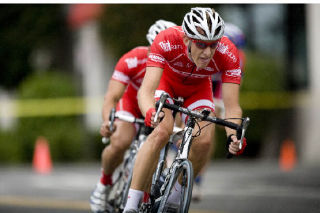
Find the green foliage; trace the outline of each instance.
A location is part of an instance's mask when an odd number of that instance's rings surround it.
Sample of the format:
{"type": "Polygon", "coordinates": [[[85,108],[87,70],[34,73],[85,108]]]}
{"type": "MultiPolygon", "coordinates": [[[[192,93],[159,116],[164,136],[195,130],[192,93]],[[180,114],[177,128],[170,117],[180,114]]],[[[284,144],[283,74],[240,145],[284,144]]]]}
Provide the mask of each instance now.
{"type": "MultiPolygon", "coordinates": [[[[88,153],[85,141],[88,140],[83,124],[82,120],[80,116],[51,116],[49,117],[43,117],[19,118],[16,129],[11,133],[0,133],[0,157],[0,161],[9,162],[31,162],[33,154],[34,146],[35,142],[39,136],[45,137],[49,142],[52,157],[54,161],[73,161],[86,159],[90,153],[88,153]]],[[[76,95],[76,89],[71,77],[65,74],[57,72],[41,72],[41,73],[30,76],[23,82],[19,88],[18,93],[19,98],[24,99],[39,99],[43,98],[68,97],[76,95]]]]}
{"type": "Polygon", "coordinates": [[[27,5],[12,4],[8,5],[1,5],[0,10],[0,71],[0,85],[6,88],[14,88],[32,71],[30,63],[30,56],[33,50],[40,46],[43,46],[53,48],[60,36],[64,33],[66,25],[62,13],[62,5],[35,5],[29,4],[27,5]]]}
{"type": "MultiPolygon", "coordinates": [[[[18,135],[24,135],[21,138],[24,146],[25,154],[25,160],[30,160],[34,143],[38,136],[43,136],[49,141],[52,153],[52,159],[60,161],[70,161],[80,159],[79,156],[84,156],[84,148],[83,144],[85,139],[82,123],[80,117],[71,116],[59,117],[55,117],[35,118],[21,118],[18,127],[18,135]]],[[[67,97],[76,95],[76,89],[71,77],[67,75],[56,72],[50,72],[46,73],[30,76],[21,86],[19,92],[21,99],[28,98],[44,98],[67,97]]]]}
{"type": "Polygon", "coordinates": [[[9,131],[11,132],[0,132],[0,163],[6,162],[7,163],[15,163],[22,162],[23,154],[23,150],[21,146],[21,142],[18,139],[15,132],[13,131],[9,131]]]}
{"type": "Polygon", "coordinates": [[[20,99],[29,99],[50,98],[65,97],[76,96],[76,87],[74,83],[71,75],[64,74],[56,72],[44,72],[34,74],[30,76],[20,85],[18,93],[20,99]]]}
{"type": "Polygon", "coordinates": [[[243,81],[241,87],[242,91],[248,91],[263,92],[270,91],[274,92],[279,91],[284,91],[285,87],[285,78],[283,70],[284,70],[283,64],[280,63],[277,59],[270,56],[264,55],[257,53],[250,52],[246,52],[246,60],[244,76],[243,81]]]}
{"type": "MultiPolygon", "coordinates": [[[[186,4],[112,4],[106,6],[100,22],[101,24],[101,32],[104,42],[109,49],[111,49],[117,58],[134,47],[137,46],[149,45],[146,39],[146,35],[149,28],[153,23],[159,19],[162,19],[174,22],[178,25],[181,25],[184,16],[186,12],[190,11],[190,8],[198,5],[186,4]]],[[[213,5],[201,5],[204,6],[208,6],[213,7],[213,5]]]]}

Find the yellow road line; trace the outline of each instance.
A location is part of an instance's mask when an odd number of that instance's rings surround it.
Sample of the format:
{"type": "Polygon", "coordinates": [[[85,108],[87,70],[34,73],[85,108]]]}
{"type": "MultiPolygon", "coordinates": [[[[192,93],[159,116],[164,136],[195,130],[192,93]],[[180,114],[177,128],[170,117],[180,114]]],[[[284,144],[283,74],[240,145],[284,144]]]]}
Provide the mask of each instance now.
{"type": "MultiPolygon", "coordinates": [[[[52,199],[46,198],[39,198],[33,197],[33,198],[21,196],[0,196],[0,205],[18,206],[23,207],[43,208],[56,209],[63,209],[84,210],[90,210],[89,203],[89,201],[78,201],[72,200],[72,201],[52,199]]],[[[221,212],[205,210],[203,210],[193,209],[188,212],[191,213],[223,213],[221,212]]]]}

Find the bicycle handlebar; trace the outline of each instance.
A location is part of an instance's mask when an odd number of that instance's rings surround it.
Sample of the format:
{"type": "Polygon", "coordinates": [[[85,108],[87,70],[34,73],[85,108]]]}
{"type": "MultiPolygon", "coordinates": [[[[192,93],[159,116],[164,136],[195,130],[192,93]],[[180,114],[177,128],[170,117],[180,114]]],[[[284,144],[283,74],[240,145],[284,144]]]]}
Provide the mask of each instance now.
{"type": "MultiPolygon", "coordinates": [[[[109,116],[109,130],[112,132],[114,129],[114,123],[115,119],[119,119],[130,123],[136,123],[140,125],[144,125],[144,121],[143,119],[135,118],[136,117],[120,114],[116,114],[116,110],[117,109],[113,108],[112,109],[109,116]]],[[[108,144],[110,139],[106,137],[103,137],[102,139],[102,143],[107,144],[108,144]]]]}
{"type": "MultiPolygon", "coordinates": [[[[191,117],[199,119],[203,121],[207,121],[220,125],[228,127],[237,131],[237,137],[240,141],[239,149],[243,148],[242,147],[243,139],[248,126],[250,121],[249,117],[241,118],[242,121],[240,125],[237,124],[232,122],[226,121],[225,119],[221,119],[216,117],[210,116],[206,113],[202,113],[197,111],[193,111],[183,107],[168,103],[166,101],[169,96],[167,93],[163,93],[160,98],[160,100],[156,102],[156,107],[157,111],[155,117],[156,118],[157,118],[159,113],[161,112],[162,108],[167,108],[173,110],[178,111],[187,115],[191,117]]],[[[228,153],[227,158],[231,158],[233,155],[230,153],[228,153]]]]}

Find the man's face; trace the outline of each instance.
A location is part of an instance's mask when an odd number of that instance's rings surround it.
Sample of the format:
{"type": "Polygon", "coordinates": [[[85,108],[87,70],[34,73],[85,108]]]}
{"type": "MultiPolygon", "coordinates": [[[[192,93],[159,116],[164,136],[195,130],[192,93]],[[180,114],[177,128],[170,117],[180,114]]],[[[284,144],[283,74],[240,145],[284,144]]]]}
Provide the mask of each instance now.
{"type": "Polygon", "coordinates": [[[207,67],[215,52],[219,41],[205,41],[189,39],[189,42],[191,42],[191,57],[197,67],[202,69],[206,67],[207,67]]]}

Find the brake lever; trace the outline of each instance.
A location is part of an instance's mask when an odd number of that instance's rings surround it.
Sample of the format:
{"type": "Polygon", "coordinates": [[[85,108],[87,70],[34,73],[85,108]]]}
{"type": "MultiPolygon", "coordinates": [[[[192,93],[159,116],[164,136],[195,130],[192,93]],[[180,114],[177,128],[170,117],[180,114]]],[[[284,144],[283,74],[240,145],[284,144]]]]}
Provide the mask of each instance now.
{"type": "Polygon", "coordinates": [[[112,132],[114,129],[114,124],[113,126],[115,119],[116,109],[114,108],[113,107],[109,116],[109,130],[112,132]]]}
{"type": "Polygon", "coordinates": [[[249,117],[245,117],[243,121],[242,122],[242,126],[241,130],[242,128],[240,142],[239,147],[241,151],[242,148],[243,141],[245,134],[245,133],[247,129],[250,122],[250,118],[249,117]]]}
{"type": "Polygon", "coordinates": [[[159,114],[160,113],[162,109],[164,104],[168,98],[169,96],[168,94],[164,92],[165,93],[162,93],[160,98],[158,106],[156,104],[157,110],[157,111],[154,118],[154,122],[156,122],[158,118],[159,114]]]}
{"type": "MultiPolygon", "coordinates": [[[[109,130],[112,132],[114,129],[114,124],[113,126],[116,116],[116,109],[114,108],[112,108],[109,116],[109,130]]],[[[102,137],[102,143],[106,145],[110,143],[110,138],[104,137],[102,137]]]]}
{"type": "MultiPolygon", "coordinates": [[[[240,129],[237,130],[237,139],[240,139],[239,149],[241,150],[242,149],[243,141],[244,136],[250,122],[250,118],[249,117],[245,117],[242,122],[241,125],[240,129]]],[[[233,153],[232,155],[230,152],[228,152],[227,157],[229,159],[233,157],[233,153]]]]}

